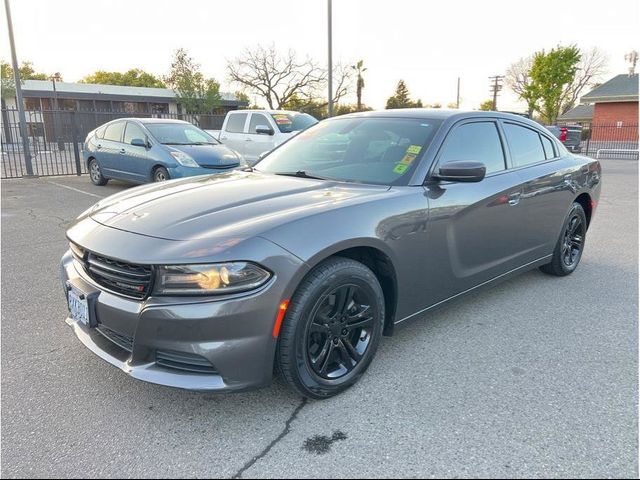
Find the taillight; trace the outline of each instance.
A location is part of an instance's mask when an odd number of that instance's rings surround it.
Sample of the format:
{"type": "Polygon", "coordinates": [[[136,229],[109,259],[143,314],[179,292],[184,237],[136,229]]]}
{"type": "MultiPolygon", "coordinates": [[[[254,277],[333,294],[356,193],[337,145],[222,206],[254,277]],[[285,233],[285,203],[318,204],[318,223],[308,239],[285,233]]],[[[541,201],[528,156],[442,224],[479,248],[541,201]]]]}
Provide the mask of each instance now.
{"type": "Polygon", "coordinates": [[[567,139],[567,134],[568,130],[566,127],[562,127],[561,129],[560,127],[560,136],[559,138],[561,142],[565,142],[567,139]]]}

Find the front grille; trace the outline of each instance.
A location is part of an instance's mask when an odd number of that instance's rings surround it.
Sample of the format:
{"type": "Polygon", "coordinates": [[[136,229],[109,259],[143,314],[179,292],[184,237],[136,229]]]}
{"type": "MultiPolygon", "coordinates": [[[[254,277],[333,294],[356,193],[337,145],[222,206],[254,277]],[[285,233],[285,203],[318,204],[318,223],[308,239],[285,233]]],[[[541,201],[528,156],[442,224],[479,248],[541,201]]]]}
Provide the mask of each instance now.
{"type": "Polygon", "coordinates": [[[226,170],[237,167],[241,164],[237,163],[239,164],[221,165],[200,165],[200,167],[208,169],[221,170],[226,170]]]}
{"type": "Polygon", "coordinates": [[[106,338],[119,347],[128,352],[132,352],[133,348],[133,338],[129,336],[118,333],[105,326],[101,324],[96,327],[96,330],[100,333],[106,338]]]}
{"type": "Polygon", "coordinates": [[[139,299],[145,298],[149,294],[152,282],[152,270],[150,266],[133,264],[113,259],[90,252],[85,257],[84,262],[84,267],[89,276],[100,285],[116,293],[139,299]]]}
{"type": "Polygon", "coordinates": [[[194,373],[209,374],[216,374],[218,373],[213,366],[208,360],[201,356],[189,353],[163,350],[158,350],[156,353],[156,364],[163,367],[173,369],[194,373]]]}

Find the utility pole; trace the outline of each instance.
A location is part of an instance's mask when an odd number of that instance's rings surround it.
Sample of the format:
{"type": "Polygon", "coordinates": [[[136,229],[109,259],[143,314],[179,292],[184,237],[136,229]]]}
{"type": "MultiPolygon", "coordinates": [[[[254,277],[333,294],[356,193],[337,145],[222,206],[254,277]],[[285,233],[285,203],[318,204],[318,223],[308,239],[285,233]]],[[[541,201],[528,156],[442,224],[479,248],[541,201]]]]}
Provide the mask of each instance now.
{"type": "Polygon", "coordinates": [[[19,117],[20,132],[25,160],[27,176],[34,176],[30,150],[28,134],[21,87],[21,82],[15,46],[12,23],[9,0],[4,0],[8,27],[14,79],[16,94],[16,100],[19,117]]]}
{"type": "Polygon", "coordinates": [[[332,77],[332,0],[328,0],[328,65],[328,116],[331,117],[333,116],[333,94],[332,90],[333,86],[332,77]]]}
{"type": "Polygon", "coordinates": [[[491,82],[490,87],[490,94],[492,95],[493,101],[492,110],[497,111],[497,98],[499,93],[502,89],[503,85],[502,84],[504,76],[496,75],[489,78],[491,82]]]}
{"type": "Polygon", "coordinates": [[[456,109],[459,109],[460,107],[460,77],[458,77],[457,80],[457,88],[456,105],[456,109]]]}

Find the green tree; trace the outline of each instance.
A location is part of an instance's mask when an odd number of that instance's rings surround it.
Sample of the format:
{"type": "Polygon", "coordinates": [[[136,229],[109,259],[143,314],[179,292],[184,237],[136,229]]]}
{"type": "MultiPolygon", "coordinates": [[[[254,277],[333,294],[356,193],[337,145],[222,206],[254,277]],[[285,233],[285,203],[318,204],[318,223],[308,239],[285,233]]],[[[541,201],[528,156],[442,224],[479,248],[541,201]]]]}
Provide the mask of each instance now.
{"type": "MultiPolygon", "coordinates": [[[[12,66],[7,62],[1,60],[0,65],[1,95],[3,99],[15,97],[15,86],[12,66]]],[[[50,77],[44,73],[39,73],[34,70],[32,62],[23,62],[19,69],[21,81],[28,80],[46,80],[50,77]]]]}
{"type": "Polygon", "coordinates": [[[200,65],[194,62],[185,49],[180,48],[174,54],[169,75],[163,79],[169,87],[173,89],[180,103],[185,109],[187,113],[200,113],[209,112],[220,105],[220,85],[214,78],[205,78],[200,69],[200,65]]]}
{"type": "Polygon", "coordinates": [[[481,103],[479,107],[479,110],[484,111],[492,111],[493,109],[493,100],[486,100],[481,103]]]}
{"type": "Polygon", "coordinates": [[[234,93],[236,100],[246,102],[249,106],[251,103],[249,96],[244,92],[242,91],[237,91],[234,93]]]}
{"type": "Polygon", "coordinates": [[[409,91],[404,81],[400,80],[397,85],[394,95],[388,98],[386,105],[386,109],[412,108],[417,107],[423,107],[421,100],[411,101],[409,91]]]}
{"type": "Polygon", "coordinates": [[[107,71],[99,70],[81,79],[79,83],[96,84],[117,85],[126,86],[160,88],[165,88],[166,86],[162,80],[152,74],[136,68],[137,69],[131,69],[125,72],[107,71]]]}
{"type": "Polygon", "coordinates": [[[535,54],[529,74],[531,79],[531,83],[527,90],[531,97],[539,97],[539,102],[536,106],[536,110],[540,113],[544,121],[550,124],[554,123],[561,112],[566,87],[574,82],[581,59],[580,49],[573,45],[568,47],[557,47],[546,53],[544,50],[535,54]]]}
{"type": "Polygon", "coordinates": [[[357,111],[362,111],[362,90],[364,89],[365,85],[364,79],[362,74],[368,69],[363,66],[363,60],[359,60],[355,66],[350,67],[357,72],[356,86],[357,106],[356,104],[357,111]]]}

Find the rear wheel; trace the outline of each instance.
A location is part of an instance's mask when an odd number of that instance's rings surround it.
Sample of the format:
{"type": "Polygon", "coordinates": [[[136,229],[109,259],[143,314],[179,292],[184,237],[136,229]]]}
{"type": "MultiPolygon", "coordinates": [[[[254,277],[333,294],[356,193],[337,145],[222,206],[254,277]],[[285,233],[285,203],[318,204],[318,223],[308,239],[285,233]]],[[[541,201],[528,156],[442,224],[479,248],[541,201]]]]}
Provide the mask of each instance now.
{"type": "Polygon", "coordinates": [[[583,252],[587,227],[586,215],[582,206],[578,203],[574,202],[564,224],[550,263],[539,267],[543,272],[557,276],[566,276],[573,272],[577,267],[579,263],[583,252]]]}
{"type": "Polygon", "coordinates": [[[161,166],[154,168],[153,175],[153,181],[156,182],[160,182],[168,180],[170,177],[167,169],[161,166]]]}
{"type": "Polygon", "coordinates": [[[335,257],[320,264],[307,276],[296,292],[289,306],[281,331],[277,354],[277,362],[287,382],[303,396],[316,399],[328,398],[345,390],[358,381],[371,363],[377,349],[382,334],[384,319],[384,296],[378,281],[372,271],[362,264],[350,259],[335,257]]]}
{"type": "Polygon", "coordinates": [[[103,176],[99,165],[96,159],[91,159],[88,165],[89,173],[91,182],[95,185],[102,186],[107,185],[108,179],[103,176]]]}

